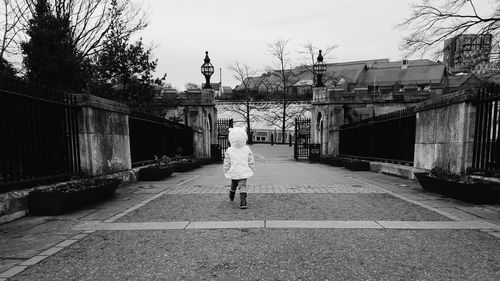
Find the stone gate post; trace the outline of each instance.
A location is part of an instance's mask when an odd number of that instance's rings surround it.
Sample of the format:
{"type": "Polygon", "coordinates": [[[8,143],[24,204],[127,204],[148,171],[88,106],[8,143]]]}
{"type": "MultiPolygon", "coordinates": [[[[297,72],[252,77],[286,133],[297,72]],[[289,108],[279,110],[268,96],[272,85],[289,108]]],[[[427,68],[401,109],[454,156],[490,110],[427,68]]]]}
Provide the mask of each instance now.
{"type": "Polygon", "coordinates": [[[214,98],[215,92],[211,89],[204,89],[200,90],[189,90],[181,94],[177,110],[184,115],[183,122],[187,125],[193,128],[194,133],[193,140],[194,156],[198,158],[207,158],[211,157],[211,144],[216,143],[217,135],[216,137],[217,112],[214,98]]]}
{"type": "Polygon", "coordinates": [[[86,94],[76,94],[77,105],[80,109],[78,115],[78,121],[80,161],[81,172],[87,176],[98,176],[125,171],[131,168],[131,161],[128,116],[130,112],[127,106],[120,103],[95,96],[86,94]]]}
{"type": "Polygon", "coordinates": [[[415,146],[414,159],[414,167],[429,170],[437,166],[441,167],[450,172],[458,174],[466,172],[467,168],[472,166],[474,134],[476,114],[476,106],[473,102],[476,97],[475,93],[471,91],[461,91],[454,93],[438,97],[421,103],[417,106],[415,146]]]}

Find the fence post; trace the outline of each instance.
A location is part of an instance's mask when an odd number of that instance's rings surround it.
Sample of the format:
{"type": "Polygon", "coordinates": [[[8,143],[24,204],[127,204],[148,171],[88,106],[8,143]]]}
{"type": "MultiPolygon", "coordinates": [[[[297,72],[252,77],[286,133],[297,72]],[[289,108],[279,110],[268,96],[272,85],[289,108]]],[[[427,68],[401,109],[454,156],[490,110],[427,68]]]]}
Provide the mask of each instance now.
{"type": "Polygon", "coordinates": [[[77,104],[80,108],[78,114],[78,123],[80,152],[81,172],[87,176],[96,176],[119,172],[131,169],[131,159],[130,148],[128,115],[130,112],[126,105],[99,97],[86,94],[75,94],[77,104]]]}
{"type": "Polygon", "coordinates": [[[458,174],[466,172],[468,167],[472,166],[473,153],[474,133],[476,117],[476,105],[472,102],[476,99],[476,94],[468,91],[460,91],[423,102],[416,107],[417,114],[416,123],[414,162],[414,168],[431,169],[438,166],[450,172],[458,174]]]}

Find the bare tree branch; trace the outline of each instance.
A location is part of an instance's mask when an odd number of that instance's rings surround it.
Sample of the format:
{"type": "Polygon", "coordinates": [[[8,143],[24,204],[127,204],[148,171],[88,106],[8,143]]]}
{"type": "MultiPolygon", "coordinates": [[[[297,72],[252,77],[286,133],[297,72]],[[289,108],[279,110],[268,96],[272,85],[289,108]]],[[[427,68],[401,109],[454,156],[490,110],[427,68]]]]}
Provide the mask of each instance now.
{"type": "Polygon", "coordinates": [[[6,59],[6,55],[12,56],[20,54],[20,44],[24,38],[22,32],[24,27],[22,23],[24,15],[28,11],[28,6],[25,2],[16,0],[1,0],[0,4],[2,7],[0,14],[0,59],[6,59]]]}
{"type": "MultiPolygon", "coordinates": [[[[298,103],[289,103],[287,109],[285,113],[285,130],[289,130],[293,129],[294,123],[295,118],[303,118],[310,117],[311,105],[310,103],[300,102],[298,103]]],[[[275,126],[281,128],[282,124],[283,116],[283,108],[274,107],[273,110],[267,110],[262,117],[263,121],[269,126],[275,126]]],[[[282,131],[284,136],[285,131],[282,131]]]]}
{"type": "Polygon", "coordinates": [[[416,4],[412,5],[413,12],[411,16],[401,23],[398,27],[409,32],[407,36],[403,38],[401,47],[405,52],[407,56],[415,54],[423,55],[430,52],[434,54],[437,59],[442,53],[443,49],[442,44],[445,39],[468,33],[477,34],[478,37],[484,34],[492,34],[494,39],[492,44],[494,53],[498,54],[500,29],[500,1],[482,1],[484,5],[489,5],[491,8],[487,13],[485,8],[482,14],[477,10],[475,3],[482,0],[447,0],[437,1],[421,0],[416,4]]]}
{"type": "MultiPolygon", "coordinates": [[[[49,0],[49,3],[57,17],[68,17],[70,21],[71,34],[78,50],[84,58],[92,56],[98,52],[102,48],[105,37],[108,33],[112,25],[118,22],[125,27],[122,31],[124,36],[129,36],[143,29],[147,26],[147,16],[145,11],[137,4],[129,0],[49,0]]],[[[36,0],[1,0],[4,7],[5,14],[0,13],[2,20],[0,27],[0,36],[2,39],[0,53],[1,57],[5,56],[5,52],[16,54],[20,53],[19,43],[26,40],[26,36],[25,31],[35,11],[36,0]]]]}

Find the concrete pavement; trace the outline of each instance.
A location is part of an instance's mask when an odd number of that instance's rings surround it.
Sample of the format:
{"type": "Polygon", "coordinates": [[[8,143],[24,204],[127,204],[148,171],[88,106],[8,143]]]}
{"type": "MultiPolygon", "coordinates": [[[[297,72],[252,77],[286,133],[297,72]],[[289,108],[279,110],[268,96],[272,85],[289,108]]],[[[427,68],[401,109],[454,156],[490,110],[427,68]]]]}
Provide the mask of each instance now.
{"type": "Polygon", "coordinates": [[[169,179],[159,182],[139,182],[120,189],[111,200],[60,217],[28,217],[0,226],[0,279],[25,280],[198,280],[214,279],[223,280],[334,280],[345,279],[368,280],[399,280],[403,279],[424,280],[454,279],[471,280],[500,280],[500,205],[475,205],[451,199],[423,190],[417,182],[370,172],[353,172],[340,168],[294,161],[292,157],[293,150],[288,146],[252,145],[257,163],[256,175],[249,180],[249,209],[240,211],[237,202],[229,202],[227,195],[229,181],[223,178],[221,165],[209,165],[187,173],[176,173],[169,179]]]}

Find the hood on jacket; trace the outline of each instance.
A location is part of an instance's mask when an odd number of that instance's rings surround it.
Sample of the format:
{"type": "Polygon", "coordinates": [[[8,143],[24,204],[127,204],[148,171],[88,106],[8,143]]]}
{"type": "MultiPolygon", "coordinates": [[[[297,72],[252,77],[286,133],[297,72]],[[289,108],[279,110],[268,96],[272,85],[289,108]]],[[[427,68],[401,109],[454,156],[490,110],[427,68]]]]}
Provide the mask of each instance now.
{"type": "Polygon", "coordinates": [[[229,136],[228,136],[230,143],[230,145],[236,148],[241,148],[246,145],[247,138],[247,134],[245,129],[241,127],[235,127],[229,129],[229,136]]]}

